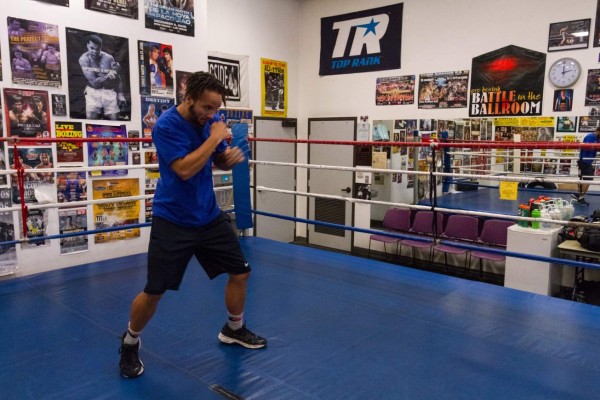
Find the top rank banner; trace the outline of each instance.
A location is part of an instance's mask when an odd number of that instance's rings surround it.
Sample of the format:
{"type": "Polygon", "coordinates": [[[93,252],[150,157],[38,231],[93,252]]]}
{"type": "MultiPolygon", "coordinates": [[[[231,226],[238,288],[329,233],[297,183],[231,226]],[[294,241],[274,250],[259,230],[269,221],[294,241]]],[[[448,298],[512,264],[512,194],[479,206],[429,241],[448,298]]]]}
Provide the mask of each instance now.
{"type": "Polygon", "coordinates": [[[319,75],[332,75],[387,70],[400,68],[402,21],[403,3],[321,19],[321,47],[319,75]]]}

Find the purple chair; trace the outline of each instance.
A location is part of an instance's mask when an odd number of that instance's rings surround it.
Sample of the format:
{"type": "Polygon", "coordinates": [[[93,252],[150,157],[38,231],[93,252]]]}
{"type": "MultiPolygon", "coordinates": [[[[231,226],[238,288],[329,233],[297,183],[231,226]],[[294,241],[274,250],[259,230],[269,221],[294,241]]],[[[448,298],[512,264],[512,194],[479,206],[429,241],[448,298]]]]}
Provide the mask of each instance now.
{"type": "MultiPolygon", "coordinates": [[[[479,219],[473,216],[459,215],[451,215],[448,220],[443,234],[441,239],[447,239],[458,242],[476,242],[479,237],[479,219]]],[[[448,254],[452,254],[456,255],[465,254],[465,267],[467,269],[469,259],[466,255],[470,250],[454,247],[449,244],[440,244],[433,247],[433,253],[439,251],[444,253],[444,263],[446,267],[448,264],[448,254]]]]}
{"type": "MultiPolygon", "coordinates": [[[[429,236],[433,236],[434,234],[433,218],[434,214],[432,211],[418,211],[415,215],[413,223],[411,227],[410,232],[415,234],[429,236]]],[[[429,249],[429,256],[428,261],[431,261],[432,254],[431,250],[435,243],[408,239],[402,240],[402,246],[407,246],[412,248],[413,264],[415,260],[415,249],[429,249]]],[[[437,213],[437,227],[436,231],[439,232],[442,230],[443,214],[437,213]]]]}
{"type": "MultiPolygon", "coordinates": [[[[384,215],[383,224],[384,230],[390,232],[408,232],[410,228],[410,219],[411,213],[409,209],[389,208],[384,215]]],[[[402,241],[402,239],[384,235],[375,234],[370,236],[369,242],[368,257],[370,257],[371,245],[372,241],[382,242],[384,245],[384,250],[387,257],[387,244],[396,244],[396,254],[398,254],[399,247],[402,241]]]]}
{"type": "MultiPolygon", "coordinates": [[[[505,248],[507,244],[507,228],[515,224],[513,221],[500,220],[494,219],[489,219],[484,222],[484,225],[480,236],[478,242],[491,247],[505,248]]],[[[504,255],[485,252],[485,250],[470,252],[470,257],[479,259],[479,265],[480,275],[483,271],[483,260],[489,260],[495,262],[504,261],[506,257],[504,255]]],[[[468,267],[470,269],[470,261],[468,267]]]]}

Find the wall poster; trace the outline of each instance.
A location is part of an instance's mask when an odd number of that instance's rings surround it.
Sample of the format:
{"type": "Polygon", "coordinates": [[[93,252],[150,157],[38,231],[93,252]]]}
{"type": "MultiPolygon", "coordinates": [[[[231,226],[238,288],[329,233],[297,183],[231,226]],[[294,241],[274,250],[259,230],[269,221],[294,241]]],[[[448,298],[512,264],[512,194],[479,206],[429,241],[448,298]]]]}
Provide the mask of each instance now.
{"type": "Polygon", "coordinates": [[[138,19],[138,0],[85,0],[85,8],[90,10],[102,12],[135,19],[138,19]]]}
{"type": "Polygon", "coordinates": [[[179,34],[189,36],[194,36],[194,0],[144,0],[145,8],[145,27],[151,29],[179,34]]]}
{"type": "Polygon", "coordinates": [[[398,76],[377,78],[376,83],[376,105],[399,105],[414,104],[415,93],[415,75],[409,75],[407,76],[398,76]]]}
{"type": "Polygon", "coordinates": [[[419,74],[419,87],[418,108],[426,109],[441,108],[463,108],[467,107],[467,99],[469,71],[459,71],[419,74]]]}
{"type": "Polygon", "coordinates": [[[261,58],[261,90],[262,116],[279,117],[287,117],[287,62],[264,59],[261,58]]]}
{"type": "Polygon", "coordinates": [[[19,84],[61,87],[61,63],[59,39],[58,26],[41,22],[8,17],[9,52],[13,56],[11,64],[12,78],[14,83],[19,84]]]}
{"type": "Polygon", "coordinates": [[[129,47],[127,38],[92,32],[66,27],[67,49],[67,64],[69,80],[69,107],[70,117],[76,119],[107,120],[131,120],[131,105],[129,59],[129,47]]]}
{"type": "Polygon", "coordinates": [[[226,99],[227,106],[238,107],[249,107],[249,87],[248,64],[248,56],[228,54],[217,52],[208,52],[208,64],[209,72],[217,77],[225,86],[228,92],[226,99]]]}
{"type": "Polygon", "coordinates": [[[473,58],[471,72],[472,76],[469,103],[469,116],[474,117],[525,116],[542,114],[543,94],[545,74],[546,54],[511,45],[473,58]]]}
{"type": "MultiPolygon", "coordinates": [[[[94,229],[101,229],[134,224],[139,224],[140,201],[136,200],[129,200],[127,201],[121,201],[93,204],[93,216],[95,223],[94,229]]],[[[108,180],[104,179],[97,179],[92,181],[94,200],[127,197],[139,196],[139,179],[117,179],[113,178],[108,180]]],[[[105,243],[118,240],[131,239],[140,237],[140,228],[131,228],[122,230],[99,233],[94,235],[94,243],[105,243]]]]}
{"type": "Polygon", "coordinates": [[[589,42],[591,19],[580,19],[582,20],[577,20],[555,23],[550,24],[548,43],[548,52],[560,51],[578,49],[583,49],[588,48],[589,42]]]}
{"type": "Polygon", "coordinates": [[[171,45],[153,42],[138,41],[138,54],[139,66],[140,88],[140,95],[146,95],[172,97],[174,93],[174,79],[173,50],[171,45]]]}

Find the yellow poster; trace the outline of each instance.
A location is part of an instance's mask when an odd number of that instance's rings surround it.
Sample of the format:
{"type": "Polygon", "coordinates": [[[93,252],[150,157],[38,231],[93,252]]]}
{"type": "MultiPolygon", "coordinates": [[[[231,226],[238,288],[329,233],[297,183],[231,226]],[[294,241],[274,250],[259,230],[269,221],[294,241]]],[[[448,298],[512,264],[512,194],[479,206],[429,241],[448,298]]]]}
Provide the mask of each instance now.
{"type": "Polygon", "coordinates": [[[287,97],[287,62],[265,59],[261,59],[261,97],[262,101],[261,116],[278,117],[287,117],[287,110],[288,104],[287,97]]]}
{"type": "MultiPolygon", "coordinates": [[[[127,200],[94,204],[93,208],[95,225],[95,229],[103,229],[118,226],[135,224],[139,223],[140,205],[140,200],[127,200]]],[[[123,178],[125,179],[106,179],[93,181],[93,200],[137,196],[139,195],[139,179],[123,178]]],[[[116,231],[106,232],[95,234],[95,243],[105,243],[117,240],[130,239],[140,237],[140,228],[132,228],[116,231]]]]}
{"type": "Polygon", "coordinates": [[[518,182],[501,181],[499,186],[500,198],[502,200],[517,200],[518,188],[518,182]]]}

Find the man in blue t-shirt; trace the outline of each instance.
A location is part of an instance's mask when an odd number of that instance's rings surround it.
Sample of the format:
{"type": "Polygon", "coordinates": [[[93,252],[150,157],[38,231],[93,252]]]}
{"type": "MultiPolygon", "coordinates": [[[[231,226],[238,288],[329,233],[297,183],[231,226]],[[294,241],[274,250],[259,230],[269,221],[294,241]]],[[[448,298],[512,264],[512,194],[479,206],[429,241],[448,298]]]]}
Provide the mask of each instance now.
{"type": "MultiPolygon", "coordinates": [[[[596,149],[581,149],[578,162],[577,163],[579,170],[579,180],[592,180],[595,174],[594,161],[596,157],[597,151],[596,149]]],[[[577,202],[581,204],[589,205],[585,199],[585,195],[589,188],[590,184],[579,184],[579,193],[571,196],[577,199],[577,202]]],[[[584,137],[583,142],[591,144],[600,142],[600,127],[595,129],[595,133],[590,133],[584,137]]]]}
{"type": "Polygon", "coordinates": [[[236,147],[230,148],[225,141],[229,134],[225,123],[215,114],[225,100],[226,90],[222,83],[212,75],[204,72],[196,72],[188,78],[183,102],[161,114],[153,129],[152,137],[157,150],[160,176],[153,201],[153,217],[149,243],[147,283],[143,291],[137,295],[131,306],[128,330],[122,335],[120,367],[121,375],[128,378],[140,376],[145,370],[139,357],[140,339],[141,332],[153,316],[160,300],[166,291],[178,289],[188,264],[192,257],[196,257],[210,279],[226,272],[229,276],[225,291],[225,301],[229,319],[217,337],[224,344],[237,344],[252,349],[265,348],[267,341],[246,328],[243,318],[247,284],[250,270],[228,216],[219,209],[213,192],[212,164],[221,169],[228,170],[245,159],[242,151],[236,147]]]}

